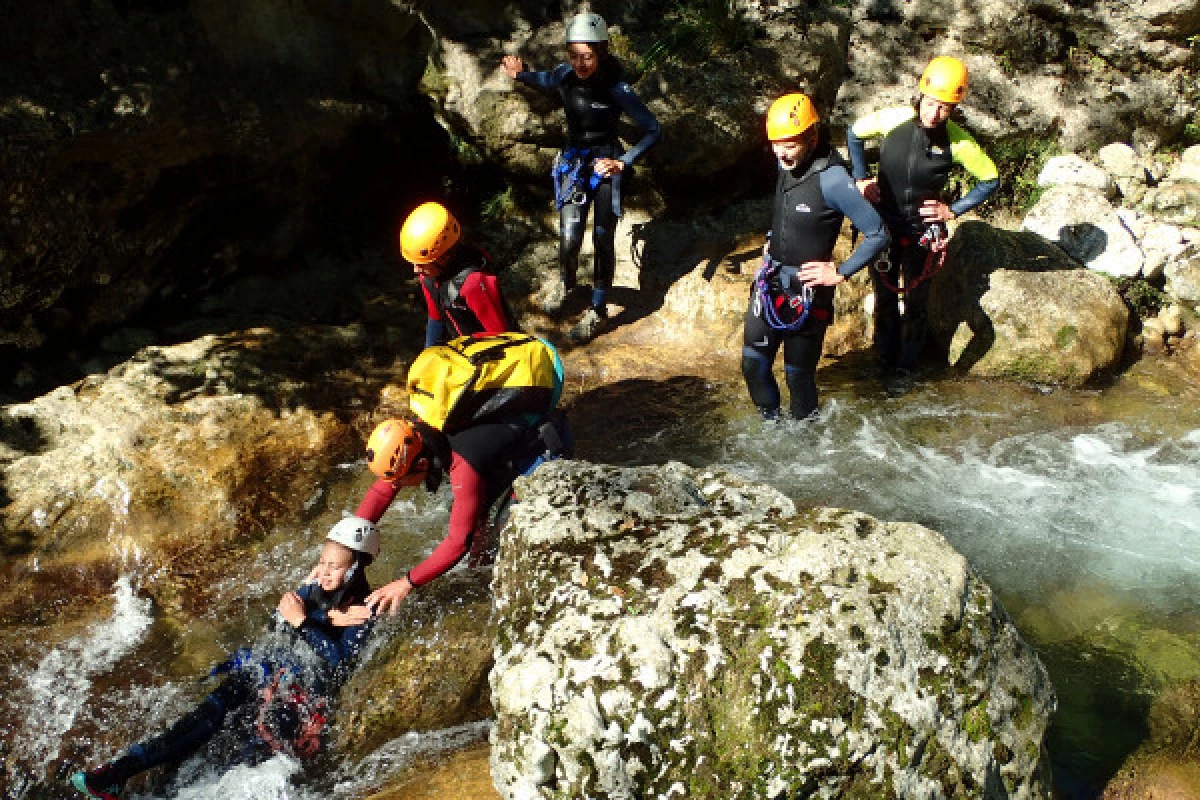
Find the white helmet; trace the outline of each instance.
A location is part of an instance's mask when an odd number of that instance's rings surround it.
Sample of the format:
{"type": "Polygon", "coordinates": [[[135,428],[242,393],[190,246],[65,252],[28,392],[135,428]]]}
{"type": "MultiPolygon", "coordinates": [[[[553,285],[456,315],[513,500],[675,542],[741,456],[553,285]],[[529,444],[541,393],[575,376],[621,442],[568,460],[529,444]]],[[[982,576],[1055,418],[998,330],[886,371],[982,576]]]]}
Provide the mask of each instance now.
{"type": "Polygon", "coordinates": [[[566,28],[566,42],[594,43],[609,42],[609,37],[606,22],[599,14],[588,12],[577,14],[571,19],[566,28]]]}
{"type": "Polygon", "coordinates": [[[348,516],[337,522],[328,533],[326,539],[339,543],[354,551],[365,553],[373,558],[379,555],[380,549],[380,537],[379,530],[375,523],[363,518],[355,516],[348,516]]]}

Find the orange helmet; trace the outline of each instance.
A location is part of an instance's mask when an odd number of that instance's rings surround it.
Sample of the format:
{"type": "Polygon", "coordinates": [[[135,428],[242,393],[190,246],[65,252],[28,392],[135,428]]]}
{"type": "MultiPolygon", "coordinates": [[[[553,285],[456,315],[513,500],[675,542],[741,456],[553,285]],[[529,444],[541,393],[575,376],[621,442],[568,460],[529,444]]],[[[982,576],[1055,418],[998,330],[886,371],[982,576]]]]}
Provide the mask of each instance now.
{"type": "Polygon", "coordinates": [[[415,209],[404,222],[400,235],[400,244],[403,257],[414,264],[428,264],[440,258],[456,244],[461,234],[460,225],[444,206],[436,202],[426,202],[415,209]]]}
{"type": "Polygon", "coordinates": [[[420,433],[410,421],[401,419],[390,419],[378,424],[368,439],[366,455],[369,469],[380,478],[397,481],[409,475],[423,450],[423,441],[420,433]]]}
{"type": "Polygon", "coordinates": [[[778,141],[793,138],[803,133],[819,121],[819,116],[810,98],[803,93],[791,93],[776,99],[768,111],[766,123],[767,137],[770,141],[778,141]]]}
{"type": "Polygon", "coordinates": [[[946,103],[960,103],[964,98],[967,90],[968,74],[966,65],[957,58],[946,56],[937,56],[928,64],[919,81],[919,92],[946,103]]]}

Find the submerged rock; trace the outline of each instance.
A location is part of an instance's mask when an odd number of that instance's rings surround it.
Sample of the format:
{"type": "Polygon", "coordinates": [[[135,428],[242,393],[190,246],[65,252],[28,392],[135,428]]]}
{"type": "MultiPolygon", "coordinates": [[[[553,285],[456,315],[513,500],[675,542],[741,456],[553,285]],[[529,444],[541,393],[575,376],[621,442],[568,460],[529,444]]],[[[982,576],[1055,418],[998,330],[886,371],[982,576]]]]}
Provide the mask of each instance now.
{"type": "Polygon", "coordinates": [[[930,337],[943,354],[947,363],[975,375],[1079,384],[1117,365],[1122,355],[1129,322],[1129,311],[1109,279],[1082,268],[1059,249],[1034,233],[1003,231],[979,222],[966,222],[957,229],[950,245],[946,265],[932,283],[930,305],[930,337]]]}
{"type": "Polygon", "coordinates": [[[883,523],[862,514],[831,509],[800,511],[781,493],[726,473],[671,464],[658,468],[622,469],[555,461],[519,483],[522,499],[504,536],[494,586],[497,621],[492,774],[504,798],[632,797],[1046,797],[1048,788],[1041,745],[1055,700],[1046,672],[985,585],[939,534],[912,523],[883,523]]]}
{"type": "Polygon", "coordinates": [[[395,618],[378,624],[369,652],[341,693],[334,746],[357,760],[404,733],[442,729],[487,718],[491,712],[487,676],[492,664],[493,627],[490,618],[490,569],[479,569],[448,575],[413,593],[395,618]]]}

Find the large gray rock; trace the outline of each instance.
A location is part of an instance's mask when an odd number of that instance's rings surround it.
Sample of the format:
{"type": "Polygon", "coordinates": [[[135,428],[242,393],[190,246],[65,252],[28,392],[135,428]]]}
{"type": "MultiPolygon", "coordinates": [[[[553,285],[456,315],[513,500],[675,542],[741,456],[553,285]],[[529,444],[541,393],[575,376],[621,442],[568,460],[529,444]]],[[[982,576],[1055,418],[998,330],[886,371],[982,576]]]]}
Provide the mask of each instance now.
{"type": "Polygon", "coordinates": [[[1037,184],[1041,187],[1070,186],[1081,186],[1095,190],[1110,198],[1116,194],[1116,185],[1111,175],[1105,170],[1093,164],[1075,153],[1049,158],[1037,178],[1037,184]]]}
{"type": "Polygon", "coordinates": [[[930,304],[930,335],[948,363],[971,374],[1079,384],[1119,364],[1129,324],[1129,311],[1108,278],[1081,268],[1059,249],[1034,233],[1003,231],[979,222],[968,222],[959,227],[950,244],[946,265],[933,281],[930,304]]]}
{"type": "Polygon", "coordinates": [[[1200,232],[1193,228],[1182,228],[1177,226],[1164,224],[1155,224],[1147,229],[1140,238],[1139,243],[1145,255],[1143,274],[1148,280],[1157,280],[1163,277],[1167,265],[1177,261],[1186,260],[1195,255],[1200,245],[1200,232]]]}
{"type": "Polygon", "coordinates": [[[1116,276],[1137,276],[1142,270],[1144,256],[1135,238],[1116,210],[1101,192],[1080,186],[1055,186],[1047,191],[1025,217],[1022,228],[1040,235],[1060,246],[1072,257],[1090,269],[1116,276]]]}
{"type": "Polygon", "coordinates": [[[914,524],[881,522],[856,512],[800,509],[776,491],[726,473],[671,464],[658,468],[620,469],[560,460],[519,481],[522,500],[505,535],[493,589],[499,624],[492,688],[496,716],[491,767],[497,788],[505,798],[651,797],[758,798],[788,796],[942,798],[946,797],[1035,798],[1049,795],[1041,745],[1055,702],[1046,672],[983,582],[939,534],[914,524]]]}
{"type": "Polygon", "coordinates": [[[1181,304],[1195,310],[1200,310],[1200,258],[1193,258],[1185,261],[1178,261],[1168,264],[1164,272],[1166,279],[1166,292],[1181,304]]]}

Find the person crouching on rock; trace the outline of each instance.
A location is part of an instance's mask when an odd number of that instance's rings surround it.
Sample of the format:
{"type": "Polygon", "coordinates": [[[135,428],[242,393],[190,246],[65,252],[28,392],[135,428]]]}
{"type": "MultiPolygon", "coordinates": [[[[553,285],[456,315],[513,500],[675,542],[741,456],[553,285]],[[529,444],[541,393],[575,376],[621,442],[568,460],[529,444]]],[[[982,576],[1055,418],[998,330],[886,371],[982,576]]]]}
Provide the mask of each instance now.
{"type": "Polygon", "coordinates": [[[520,56],[505,55],[500,65],[508,77],[560,98],[566,115],[566,145],[556,159],[552,174],[560,218],[559,281],[551,286],[542,308],[553,317],[559,315],[568,294],[575,288],[579,254],[590,207],[593,211],[594,280],[590,307],[568,335],[580,344],[594,338],[608,319],[606,296],[614,277],[616,260],[614,238],[621,207],[622,175],[628,176],[635,161],[661,138],[660,125],[624,78],[621,64],[609,53],[609,33],[604,19],[595,13],[577,13],[566,27],[567,61],[548,71],[528,71],[520,56]],[[618,137],[618,120],[624,112],[638,127],[641,139],[626,153],[618,137]]]}
{"type": "Polygon", "coordinates": [[[779,97],[770,107],[766,122],[767,136],[779,166],[773,205],[772,224],[764,250],[763,262],[754,279],[744,323],[742,371],[752,400],[766,420],[780,416],[781,396],[771,367],[782,344],[792,418],[803,419],[815,414],[818,408],[816,370],[833,312],[834,287],[865,266],[887,247],[887,234],[879,215],[857,190],[842,160],[830,145],[812,101],[800,92],[779,97]],[[866,237],[840,266],[830,260],[846,215],[866,237]]]}
{"type": "Polygon", "coordinates": [[[373,522],[350,516],[335,524],[328,535],[310,582],[281,597],[272,631],[251,647],[241,649],[212,671],[211,675],[226,674],[225,680],[196,707],[162,734],[133,745],[124,755],[99,767],[71,775],[70,784],[85,796],[107,800],[119,797],[129,779],[156,766],[179,764],[224,729],[230,730],[235,741],[230,755],[233,762],[254,762],[279,751],[306,760],[319,752],[327,726],[328,700],[350,673],[373,625],[364,602],[371,591],[364,570],[379,553],[379,533],[373,522]]]}
{"type": "Polygon", "coordinates": [[[971,135],[949,118],[966,95],[968,75],[965,63],[955,58],[941,55],[930,62],[919,80],[919,95],[912,105],[879,110],[858,119],[847,129],[847,147],[857,185],[867,199],[878,206],[891,235],[889,258],[880,261],[873,272],[874,294],[875,345],[882,368],[904,381],[917,364],[926,336],[929,281],[944,262],[948,232],[945,224],[986,201],[1001,185],[996,166],[971,135]],[[961,166],[976,182],[970,191],[948,206],[941,198],[953,166],[961,166]],[[881,137],[878,178],[868,178],[864,139],[881,137]]]}
{"type": "Polygon", "coordinates": [[[365,602],[374,613],[395,612],[410,592],[444,574],[470,553],[470,565],[488,563],[488,547],[494,543],[489,536],[504,523],[489,524],[489,519],[500,519],[511,498],[514,478],[531,471],[549,453],[555,456],[569,451],[570,435],[561,416],[557,416],[551,432],[546,425],[532,426],[521,419],[478,422],[456,433],[444,434],[419,420],[391,419],[379,424],[368,439],[367,450],[368,467],[380,479],[371,486],[355,514],[373,522],[381,518],[401,488],[424,484],[428,492],[436,491],[445,475],[449,476],[453,494],[447,535],[429,556],[403,576],[374,591],[365,602]],[[557,442],[548,442],[546,436],[558,436],[557,442]],[[489,513],[499,500],[495,515],[489,513]]]}
{"type": "Polygon", "coordinates": [[[481,248],[462,240],[461,225],[445,207],[436,202],[425,202],[408,215],[401,229],[400,244],[403,257],[413,264],[419,276],[428,311],[425,342],[427,348],[445,339],[482,333],[492,334],[516,330],[515,319],[504,298],[489,255],[481,248]]]}

